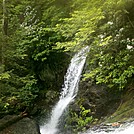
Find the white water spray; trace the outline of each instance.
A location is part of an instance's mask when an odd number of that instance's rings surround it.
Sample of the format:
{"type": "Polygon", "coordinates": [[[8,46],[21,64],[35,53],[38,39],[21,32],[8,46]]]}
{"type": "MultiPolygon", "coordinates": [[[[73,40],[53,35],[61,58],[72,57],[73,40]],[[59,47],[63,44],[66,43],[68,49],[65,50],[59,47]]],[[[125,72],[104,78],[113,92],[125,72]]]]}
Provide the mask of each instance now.
{"type": "Polygon", "coordinates": [[[85,62],[86,58],[86,55],[89,49],[90,48],[86,47],[84,48],[72,58],[72,59],[66,74],[65,76],[64,83],[64,87],[62,88],[62,92],[60,98],[60,99],[53,109],[52,111],[50,121],[49,119],[48,123],[47,123],[40,127],[40,130],[41,134],[53,134],[58,133],[58,126],[59,120],[63,113],[65,109],[66,109],[70,102],[72,102],[77,94],[78,89],[78,85],[81,75],[85,62]]]}
{"type": "Polygon", "coordinates": [[[83,133],[78,133],[81,134],[134,134],[134,121],[130,123],[128,123],[122,124],[122,125],[116,128],[116,127],[111,128],[109,129],[110,128],[106,128],[103,130],[99,129],[95,130],[88,130],[87,132],[83,133]]]}

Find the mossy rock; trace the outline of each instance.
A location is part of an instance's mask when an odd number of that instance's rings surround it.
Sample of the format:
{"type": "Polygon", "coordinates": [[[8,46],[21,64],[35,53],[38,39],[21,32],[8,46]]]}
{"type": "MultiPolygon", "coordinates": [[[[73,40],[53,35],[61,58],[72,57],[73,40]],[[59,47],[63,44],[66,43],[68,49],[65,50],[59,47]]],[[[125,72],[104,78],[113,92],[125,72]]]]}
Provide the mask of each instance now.
{"type": "MultiPolygon", "coordinates": [[[[10,118],[11,121],[12,119],[13,118],[14,123],[13,122],[9,124],[6,125],[8,126],[4,128],[6,129],[1,130],[0,133],[1,134],[40,134],[39,127],[38,125],[34,120],[27,117],[24,118],[18,121],[16,120],[14,120],[15,117],[16,119],[16,116],[10,116],[11,120],[10,118]]],[[[7,121],[9,119],[5,118],[2,120],[6,119],[5,120],[6,123],[7,121]]]]}
{"type": "Polygon", "coordinates": [[[110,123],[119,121],[123,122],[132,118],[134,118],[134,90],[132,89],[133,90],[128,90],[122,97],[121,102],[119,106],[115,112],[107,119],[106,118],[106,122],[112,122],[110,123]]]}

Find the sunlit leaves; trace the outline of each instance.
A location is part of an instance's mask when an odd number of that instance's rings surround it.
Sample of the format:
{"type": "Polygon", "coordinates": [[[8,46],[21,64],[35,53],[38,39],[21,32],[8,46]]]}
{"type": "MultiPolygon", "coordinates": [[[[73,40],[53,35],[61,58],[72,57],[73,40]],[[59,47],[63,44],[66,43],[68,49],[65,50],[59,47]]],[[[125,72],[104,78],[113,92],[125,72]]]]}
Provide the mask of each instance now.
{"type": "Polygon", "coordinates": [[[5,79],[9,79],[10,77],[9,73],[7,72],[3,72],[5,73],[0,74],[0,80],[5,79]]]}
{"type": "MultiPolygon", "coordinates": [[[[78,10],[78,9],[71,13],[71,16],[68,18],[63,19],[63,23],[57,25],[57,29],[60,29],[58,30],[66,39],[65,45],[64,42],[62,44],[68,49],[74,48],[76,46],[88,45],[89,41],[91,37],[90,37],[95,31],[97,27],[98,22],[102,19],[104,19],[104,16],[100,7],[94,1],[93,3],[89,2],[86,6],[87,7],[83,7],[78,10]],[[72,48],[71,46],[72,43],[72,48]]],[[[79,1],[80,3],[83,1],[79,1]]]]}
{"type": "Polygon", "coordinates": [[[98,45],[100,46],[104,46],[109,44],[109,42],[112,37],[113,36],[109,36],[101,40],[101,43],[98,45]]]}
{"type": "Polygon", "coordinates": [[[85,74],[85,78],[83,78],[84,80],[88,78],[90,79],[88,80],[94,80],[97,84],[101,84],[103,83],[109,86],[110,88],[115,87],[120,90],[122,90],[123,89],[133,81],[134,69],[133,71],[134,63],[134,56],[133,35],[132,35],[134,30],[132,30],[133,28],[132,22],[134,22],[133,18],[134,17],[128,18],[132,20],[130,22],[127,18],[126,21],[124,18],[130,13],[132,9],[131,8],[126,10],[127,4],[133,3],[132,1],[128,2],[124,1],[112,1],[109,0],[103,5],[102,9],[104,13],[105,19],[103,20],[102,21],[98,27],[98,37],[94,38],[94,42],[90,45],[89,62],[89,68],[90,72],[85,74]]]}

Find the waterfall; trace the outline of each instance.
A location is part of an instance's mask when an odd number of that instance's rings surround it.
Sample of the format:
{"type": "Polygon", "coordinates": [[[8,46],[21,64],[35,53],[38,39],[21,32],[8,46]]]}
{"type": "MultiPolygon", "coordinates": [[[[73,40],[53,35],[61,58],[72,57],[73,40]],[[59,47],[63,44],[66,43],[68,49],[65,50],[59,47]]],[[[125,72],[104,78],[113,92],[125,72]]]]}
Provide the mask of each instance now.
{"type": "Polygon", "coordinates": [[[89,49],[88,47],[85,47],[76,54],[74,56],[71,61],[64,79],[64,88],[63,86],[60,98],[58,102],[53,109],[49,121],[42,126],[41,125],[40,130],[41,134],[54,134],[58,133],[58,126],[60,118],[62,115],[65,109],[66,109],[70,102],[72,102],[77,94],[78,89],[78,85],[81,75],[85,62],[86,58],[86,55],[89,49]]]}

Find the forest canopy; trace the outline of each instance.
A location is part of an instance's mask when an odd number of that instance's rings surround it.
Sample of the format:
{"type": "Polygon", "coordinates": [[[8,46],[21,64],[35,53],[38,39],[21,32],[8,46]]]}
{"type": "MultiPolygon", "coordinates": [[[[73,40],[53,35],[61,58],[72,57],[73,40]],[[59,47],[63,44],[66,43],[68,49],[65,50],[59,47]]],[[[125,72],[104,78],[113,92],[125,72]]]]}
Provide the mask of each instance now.
{"type": "Polygon", "coordinates": [[[33,107],[33,102],[43,93],[47,100],[46,93],[47,91],[58,92],[62,81],[60,77],[63,73],[69,62],[72,53],[87,45],[91,48],[88,54],[87,65],[87,72],[85,72],[83,80],[88,80],[94,82],[97,84],[105,84],[110,88],[121,90],[132,87],[134,82],[134,15],[133,17],[134,9],[134,0],[61,0],[45,0],[41,1],[33,0],[0,0],[1,5],[0,16],[0,60],[0,116],[4,113],[18,113],[23,111],[28,107],[33,107]]]}

